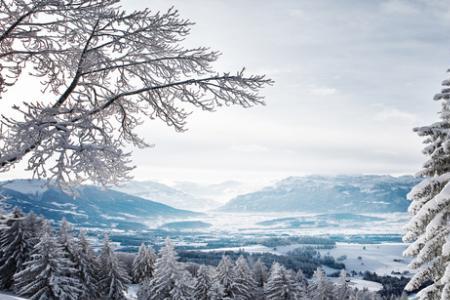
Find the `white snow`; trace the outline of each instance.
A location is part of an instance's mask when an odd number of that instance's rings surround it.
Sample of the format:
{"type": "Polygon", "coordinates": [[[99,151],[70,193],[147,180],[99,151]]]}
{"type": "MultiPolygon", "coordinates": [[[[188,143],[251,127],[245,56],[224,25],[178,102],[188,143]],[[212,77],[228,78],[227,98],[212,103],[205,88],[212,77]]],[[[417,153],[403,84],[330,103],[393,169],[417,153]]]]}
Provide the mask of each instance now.
{"type": "Polygon", "coordinates": [[[351,278],[350,281],[349,285],[353,288],[357,288],[360,290],[367,288],[369,291],[374,292],[378,291],[383,289],[383,285],[379,283],[371,281],[369,281],[361,279],[351,278]]]}
{"type": "Polygon", "coordinates": [[[12,295],[1,292],[0,293],[0,300],[26,300],[26,298],[22,298],[17,296],[12,295]]]}
{"type": "Polygon", "coordinates": [[[363,272],[368,271],[375,272],[380,275],[391,275],[392,271],[396,272],[411,271],[408,267],[410,259],[402,256],[402,252],[406,249],[407,245],[400,243],[372,244],[337,243],[336,248],[328,250],[320,250],[322,255],[330,255],[336,258],[345,255],[347,258],[343,262],[346,266],[347,271],[363,272]]]}
{"type": "MultiPolygon", "coordinates": [[[[139,284],[130,284],[129,286],[128,284],[128,289],[126,293],[125,292],[125,297],[130,300],[134,300],[137,299],[137,293],[139,289],[139,284]]],[[[0,299],[1,300],[1,297],[0,299]]]]}

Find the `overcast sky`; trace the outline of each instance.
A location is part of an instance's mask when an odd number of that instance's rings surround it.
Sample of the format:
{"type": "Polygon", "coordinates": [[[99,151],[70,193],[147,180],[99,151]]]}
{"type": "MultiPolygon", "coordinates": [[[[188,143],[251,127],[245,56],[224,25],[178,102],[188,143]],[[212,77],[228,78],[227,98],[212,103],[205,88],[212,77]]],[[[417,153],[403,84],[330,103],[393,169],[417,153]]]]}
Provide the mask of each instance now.
{"type": "MultiPolygon", "coordinates": [[[[342,174],[351,173],[404,174],[417,172],[423,161],[421,139],[411,131],[414,126],[425,125],[436,120],[439,105],[432,100],[433,94],[439,91],[441,81],[447,77],[446,69],[450,67],[450,2],[429,0],[417,1],[287,1],[190,0],[186,1],[123,0],[124,8],[163,10],[175,5],[182,16],[196,22],[186,44],[192,46],[209,46],[224,53],[216,65],[218,71],[235,71],[245,66],[250,73],[266,74],[277,82],[273,86],[262,91],[268,105],[251,109],[224,108],[214,113],[195,111],[188,121],[189,132],[177,133],[157,121],[149,121],[140,129],[148,142],[156,144],[154,148],[134,151],[134,161],[138,167],[134,173],[136,179],[216,181],[232,179],[254,182],[272,180],[292,175],[313,174],[342,174]]],[[[19,167],[7,176],[26,177],[19,167]]]]}

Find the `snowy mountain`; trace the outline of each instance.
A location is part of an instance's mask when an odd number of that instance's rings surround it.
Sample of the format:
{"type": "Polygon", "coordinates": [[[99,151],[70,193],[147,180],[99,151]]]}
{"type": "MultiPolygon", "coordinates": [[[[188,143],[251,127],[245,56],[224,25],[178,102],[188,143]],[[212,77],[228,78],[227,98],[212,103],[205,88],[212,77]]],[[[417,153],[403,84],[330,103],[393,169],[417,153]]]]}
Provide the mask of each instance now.
{"type": "Polygon", "coordinates": [[[352,176],[341,176],[318,176],[290,177],[280,181],[274,185],[266,187],[259,191],[235,197],[219,209],[223,211],[241,211],[270,212],[293,211],[316,212],[322,213],[331,212],[404,212],[410,203],[405,196],[419,180],[411,176],[403,176],[399,177],[370,175],[352,176]]]}
{"type": "Polygon", "coordinates": [[[122,186],[113,189],[129,194],[143,198],[160,202],[179,209],[184,209],[200,211],[204,211],[209,209],[218,207],[220,204],[213,200],[203,197],[194,196],[191,194],[158,182],[152,181],[131,181],[122,186]]]}
{"type": "Polygon", "coordinates": [[[0,185],[0,194],[7,197],[6,204],[11,207],[16,206],[26,212],[33,211],[37,214],[41,214],[50,220],[59,221],[63,216],[70,222],[82,227],[92,227],[126,229],[147,229],[145,223],[157,219],[190,217],[200,214],[190,211],[176,209],[167,205],[109,189],[102,189],[92,186],[83,186],[79,188],[72,194],[65,193],[56,187],[46,187],[44,182],[35,180],[16,180],[0,185]]]}

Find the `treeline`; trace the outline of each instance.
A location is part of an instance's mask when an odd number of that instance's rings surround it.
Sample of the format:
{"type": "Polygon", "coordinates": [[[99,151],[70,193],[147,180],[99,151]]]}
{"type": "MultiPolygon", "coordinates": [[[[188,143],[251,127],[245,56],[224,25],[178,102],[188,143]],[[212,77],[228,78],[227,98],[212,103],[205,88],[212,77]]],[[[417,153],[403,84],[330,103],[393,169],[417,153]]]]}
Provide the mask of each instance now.
{"type": "MultiPolygon", "coordinates": [[[[269,270],[260,258],[250,264],[245,255],[239,255],[236,260],[227,255],[222,255],[220,260],[216,266],[201,264],[188,264],[180,262],[171,240],[166,238],[165,245],[160,251],[154,265],[149,253],[153,253],[150,248],[142,245],[135,261],[147,262],[146,270],[151,270],[145,275],[141,271],[139,280],[140,286],[137,296],[138,300],[191,299],[211,300],[226,299],[259,300],[300,300],[304,299],[325,300],[337,300],[382,299],[381,295],[364,290],[358,290],[350,287],[346,272],[342,270],[336,284],[329,281],[323,269],[319,267],[314,273],[311,280],[307,280],[302,270],[295,271],[286,268],[277,262],[273,262],[269,270]]],[[[133,266],[133,273],[138,272],[135,268],[142,265],[133,266]]]]}
{"type": "Polygon", "coordinates": [[[257,242],[263,245],[268,247],[272,247],[277,248],[275,247],[290,245],[295,244],[310,245],[314,245],[318,248],[323,249],[331,249],[335,247],[336,243],[332,240],[328,238],[321,237],[307,236],[289,236],[287,237],[274,237],[262,240],[262,241],[257,242]]]}
{"type": "Polygon", "coordinates": [[[251,264],[257,260],[261,260],[267,267],[271,266],[273,262],[277,262],[287,268],[296,271],[301,270],[307,278],[311,278],[318,267],[324,265],[336,269],[345,269],[345,264],[338,262],[331,256],[321,256],[319,251],[313,247],[301,247],[287,253],[287,255],[276,255],[269,253],[254,253],[250,254],[246,252],[236,252],[230,251],[222,252],[184,251],[180,251],[179,256],[181,262],[211,265],[217,265],[224,254],[236,261],[240,255],[244,256],[251,264]]]}
{"type": "Polygon", "coordinates": [[[90,244],[83,231],[74,237],[69,223],[63,220],[57,232],[54,231],[47,220],[37,217],[32,213],[25,215],[17,208],[10,215],[4,216],[0,229],[0,289],[12,291],[16,294],[32,299],[53,300],[60,299],[67,300],[126,299],[124,293],[130,281],[129,276],[122,266],[107,236],[103,239],[103,244],[99,253],[94,253],[90,244]]]}
{"type": "Polygon", "coordinates": [[[332,300],[383,299],[380,295],[364,290],[351,289],[346,271],[341,271],[337,283],[332,283],[320,267],[315,270],[311,280],[307,280],[302,269],[295,271],[275,261],[269,269],[261,257],[249,261],[245,255],[234,256],[222,255],[217,265],[186,263],[180,261],[171,240],[167,239],[157,255],[152,248],[142,244],[137,255],[133,257],[128,272],[106,234],[98,254],[93,250],[83,231],[76,235],[64,219],[55,232],[47,221],[32,214],[25,215],[16,208],[12,213],[2,220],[0,230],[0,288],[33,299],[92,300],[96,299],[121,300],[126,299],[126,293],[129,283],[139,284],[138,300],[220,300],[224,299],[259,300],[299,300],[303,299],[332,300]]]}
{"type": "MultiPolygon", "coordinates": [[[[396,296],[401,295],[404,291],[405,286],[407,285],[410,279],[406,277],[402,276],[398,277],[385,275],[383,276],[367,271],[363,275],[363,279],[372,281],[377,282],[383,285],[383,289],[379,293],[380,295],[385,296],[392,295],[396,296]]],[[[428,282],[422,287],[425,287],[432,282],[428,282]]]]}

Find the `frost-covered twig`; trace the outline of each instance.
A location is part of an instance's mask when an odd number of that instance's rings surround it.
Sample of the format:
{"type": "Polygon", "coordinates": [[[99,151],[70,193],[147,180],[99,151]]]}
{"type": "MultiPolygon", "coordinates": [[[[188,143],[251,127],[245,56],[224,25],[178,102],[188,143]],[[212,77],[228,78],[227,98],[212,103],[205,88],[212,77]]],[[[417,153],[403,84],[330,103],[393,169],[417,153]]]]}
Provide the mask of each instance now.
{"type": "Polygon", "coordinates": [[[218,59],[219,53],[204,47],[190,49],[182,47],[182,42],[189,33],[193,22],[181,18],[175,8],[164,12],[153,12],[149,10],[126,12],[117,6],[117,1],[73,0],[5,1],[11,5],[0,14],[0,21],[5,29],[0,35],[0,67],[2,78],[10,78],[10,81],[1,81],[5,87],[20,79],[21,71],[27,66],[33,66],[32,74],[41,78],[43,91],[54,95],[54,101],[27,101],[14,107],[20,117],[12,118],[2,114],[0,133],[0,171],[8,171],[13,165],[27,156],[28,168],[37,178],[47,178],[63,184],[78,184],[87,180],[104,185],[127,180],[132,169],[130,153],[125,151],[126,144],[131,144],[137,147],[150,146],[136,132],[136,127],[147,119],[159,119],[179,131],[186,130],[186,119],[190,114],[189,106],[209,111],[223,105],[236,105],[248,107],[264,103],[258,93],[264,86],[272,84],[272,80],[259,76],[246,76],[243,70],[233,74],[228,73],[218,74],[210,65],[218,59]]]}

